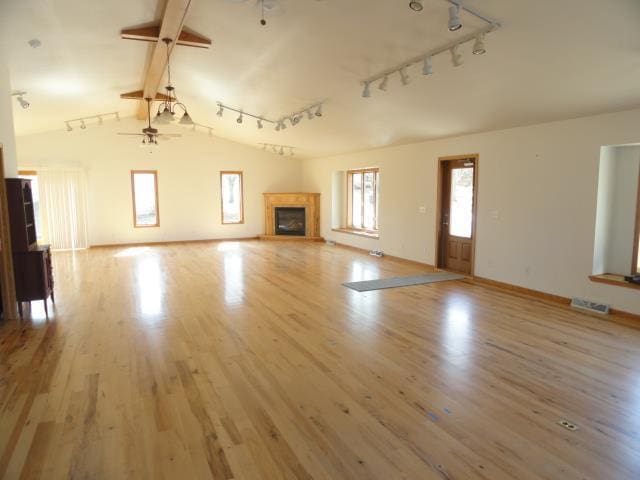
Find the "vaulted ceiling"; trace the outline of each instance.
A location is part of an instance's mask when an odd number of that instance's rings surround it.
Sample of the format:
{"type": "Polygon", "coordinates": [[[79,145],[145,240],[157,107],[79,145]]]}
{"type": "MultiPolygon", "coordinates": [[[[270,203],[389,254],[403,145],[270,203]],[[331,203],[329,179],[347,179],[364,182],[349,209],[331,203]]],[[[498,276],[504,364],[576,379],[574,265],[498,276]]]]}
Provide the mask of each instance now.
{"type": "MultiPolygon", "coordinates": [[[[419,65],[408,71],[412,81],[404,87],[394,75],[386,92],[371,87],[371,98],[362,98],[362,79],[459,38],[483,25],[481,21],[463,13],[464,28],[456,33],[447,31],[447,1],[425,0],[422,13],[410,11],[407,0],[277,0],[264,28],[259,23],[260,11],[254,0],[193,0],[184,24],[214,41],[210,50],[176,46],[172,58],[172,77],[180,100],[186,103],[195,122],[213,127],[215,135],[248,144],[264,142],[296,146],[302,156],[312,157],[530,124],[640,106],[640,3],[636,0],[467,0],[464,4],[500,21],[504,27],[487,36],[487,55],[471,56],[469,43],[462,48],[465,64],[454,69],[447,54],[434,58],[434,76],[422,77],[419,65]],[[324,116],[277,133],[271,126],[259,131],[253,121],[236,124],[236,115],[216,116],[218,101],[271,119],[325,99],[324,116]]],[[[137,113],[137,101],[119,99],[120,93],[141,88],[151,47],[148,43],[120,39],[120,29],[161,18],[164,6],[159,0],[111,0],[102,3],[83,0],[0,0],[3,37],[14,90],[26,90],[31,107],[25,110],[14,104],[16,134],[63,129],[67,119],[117,110],[124,116],[137,113]],[[27,42],[36,37],[43,45],[32,49],[27,42]]],[[[180,130],[175,125],[160,130],[180,130]]]]}

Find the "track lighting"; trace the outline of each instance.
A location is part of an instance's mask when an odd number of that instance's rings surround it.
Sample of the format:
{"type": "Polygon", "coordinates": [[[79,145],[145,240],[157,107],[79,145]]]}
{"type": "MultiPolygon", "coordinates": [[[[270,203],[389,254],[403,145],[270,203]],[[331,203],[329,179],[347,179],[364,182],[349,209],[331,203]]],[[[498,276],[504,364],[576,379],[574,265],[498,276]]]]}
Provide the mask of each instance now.
{"type": "Polygon", "coordinates": [[[224,112],[224,108],[221,104],[217,113],[217,115],[218,117],[222,117],[224,112]]]}
{"type": "Polygon", "coordinates": [[[240,113],[236,121],[237,121],[238,124],[242,124],[243,122],[243,114],[241,111],[240,113]]]}
{"type": "Polygon", "coordinates": [[[370,84],[369,82],[365,82],[365,83],[362,95],[363,98],[368,98],[371,96],[370,89],[370,84]]]}
{"type": "Polygon", "coordinates": [[[382,91],[386,91],[387,90],[388,82],[388,75],[385,75],[383,79],[380,83],[378,88],[382,91]]]}
{"type": "Polygon", "coordinates": [[[311,109],[307,109],[306,112],[308,121],[309,120],[313,120],[314,116],[311,111],[311,109]]]}
{"type": "Polygon", "coordinates": [[[302,118],[302,116],[298,114],[296,115],[292,115],[294,116],[290,117],[290,121],[292,125],[293,126],[294,126],[298,125],[302,118]]]}
{"type": "Polygon", "coordinates": [[[28,109],[30,105],[31,104],[22,97],[28,93],[25,91],[16,91],[11,94],[11,95],[16,97],[16,100],[23,109],[28,109]]]}
{"type": "Polygon", "coordinates": [[[406,86],[410,81],[408,74],[406,73],[406,69],[407,68],[403,67],[397,72],[399,72],[400,78],[402,85],[406,86]]]}
{"type": "Polygon", "coordinates": [[[450,49],[452,65],[455,67],[461,66],[464,62],[463,61],[462,55],[458,52],[459,47],[460,46],[456,45],[450,49]]]}
{"type": "Polygon", "coordinates": [[[319,104],[315,112],[315,116],[318,117],[322,117],[323,114],[322,109],[322,104],[319,104]]]}
{"type": "Polygon", "coordinates": [[[73,130],[73,123],[76,122],[76,125],[82,129],[86,129],[87,125],[86,121],[97,121],[97,124],[103,125],[106,117],[112,116],[118,121],[120,120],[118,112],[110,112],[96,115],[78,118],[68,120],[64,121],[66,128],[69,132],[73,130]]]}
{"type": "Polygon", "coordinates": [[[419,12],[423,10],[422,0],[411,0],[409,4],[409,7],[414,11],[419,12]]]}
{"type": "Polygon", "coordinates": [[[479,34],[476,38],[475,42],[474,43],[472,53],[475,55],[482,55],[486,53],[486,50],[484,42],[484,34],[479,34]]]}
{"type": "Polygon", "coordinates": [[[279,132],[281,129],[281,123],[279,122],[277,122],[277,124],[275,128],[275,131],[279,132]]]}
{"type": "Polygon", "coordinates": [[[258,129],[262,129],[263,127],[262,121],[263,120],[259,119],[257,121],[257,127],[258,129]]]}
{"type": "Polygon", "coordinates": [[[264,123],[277,123],[273,121],[258,115],[256,115],[246,112],[242,109],[238,109],[225,105],[220,102],[217,103],[219,108],[216,114],[218,117],[222,118],[225,110],[228,110],[239,114],[236,120],[237,124],[242,124],[245,116],[250,117],[256,120],[256,125],[258,129],[262,129],[264,127],[264,123]]]}
{"type": "Polygon", "coordinates": [[[432,58],[433,57],[429,56],[424,58],[424,62],[423,69],[422,71],[423,75],[433,75],[432,58]]]}
{"type": "Polygon", "coordinates": [[[289,156],[294,156],[294,147],[286,145],[279,145],[267,143],[259,143],[262,147],[262,151],[269,151],[276,155],[285,156],[285,149],[287,149],[289,156]]]}
{"type": "Polygon", "coordinates": [[[449,18],[448,27],[449,31],[456,31],[462,28],[462,23],[460,20],[459,15],[462,5],[461,0],[457,5],[453,5],[449,7],[449,18]]]}

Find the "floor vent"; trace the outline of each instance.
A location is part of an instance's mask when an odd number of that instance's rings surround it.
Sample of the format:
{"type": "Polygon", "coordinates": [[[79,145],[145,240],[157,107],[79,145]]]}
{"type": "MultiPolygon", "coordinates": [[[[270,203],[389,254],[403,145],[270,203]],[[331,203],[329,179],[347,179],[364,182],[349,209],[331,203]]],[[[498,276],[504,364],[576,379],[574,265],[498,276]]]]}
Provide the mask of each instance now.
{"type": "Polygon", "coordinates": [[[587,300],[574,297],[571,302],[571,306],[578,309],[585,310],[596,313],[601,314],[608,314],[610,309],[610,305],[594,302],[587,300]]]}
{"type": "Polygon", "coordinates": [[[330,246],[335,246],[336,244],[337,243],[333,240],[326,240],[326,244],[330,246]]]}
{"type": "Polygon", "coordinates": [[[368,252],[370,253],[369,254],[373,256],[379,257],[383,257],[383,252],[378,250],[372,250],[368,252]]]}
{"type": "Polygon", "coordinates": [[[560,420],[558,423],[558,424],[571,431],[575,431],[579,429],[579,427],[571,422],[570,422],[567,420],[560,420]]]}

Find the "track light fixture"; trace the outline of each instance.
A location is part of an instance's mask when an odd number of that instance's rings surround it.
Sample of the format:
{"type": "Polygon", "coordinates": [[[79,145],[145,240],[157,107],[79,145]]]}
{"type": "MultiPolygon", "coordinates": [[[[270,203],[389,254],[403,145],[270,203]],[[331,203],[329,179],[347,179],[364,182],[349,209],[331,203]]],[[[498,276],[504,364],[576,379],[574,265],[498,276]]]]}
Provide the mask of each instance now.
{"type": "Polygon", "coordinates": [[[280,131],[286,129],[286,123],[287,119],[292,126],[297,126],[304,118],[306,112],[307,119],[311,120],[314,116],[318,117],[322,116],[322,102],[319,103],[316,103],[299,110],[289,115],[284,116],[279,119],[276,123],[276,131],[280,131]],[[315,114],[310,113],[315,108],[315,114]]]}
{"type": "Polygon", "coordinates": [[[363,98],[368,98],[371,96],[370,89],[370,82],[365,82],[364,89],[362,95],[363,98]]]}
{"type": "Polygon", "coordinates": [[[457,67],[461,66],[464,62],[462,56],[459,52],[459,47],[460,46],[456,45],[450,49],[452,66],[457,67]]]}
{"type": "Polygon", "coordinates": [[[323,115],[322,108],[322,104],[319,104],[316,109],[315,114],[316,117],[322,117],[323,115]]]}
{"type": "MultiPolygon", "coordinates": [[[[445,53],[450,52],[452,64],[457,67],[463,64],[463,58],[460,52],[460,47],[469,42],[473,42],[473,54],[480,55],[486,52],[485,43],[484,44],[486,35],[495,31],[501,27],[500,23],[488,19],[479,15],[465,7],[465,11],[470,13],[488,23],[488,25],[481,29],[443,46],[432,50],[422,55],[408,59],[394,67],[381,72],[363,80],[362,84],[364,88],[362,96],[366,98],[371,94],[370,85],[376,82],[380,82],[377,88],[382,91],[387,90],[389,76],[397,74],[399,75],[402,85],[407,85],[410,80],[407,70],[417,64],[422,64],[422,75],[428,76],[433,74],[433,57],[445,53]]],[[[447,0],[453,3],[452,0],[447,0]]]]}
{"type": "Polygon", "coordinates": [[[313,120],[314,118],[314,116],[312,112],[311,113],[311,109],[307,109],[306,112],[308,121],[309,120],[313,120]]]}
{"type": "Polygon", "coordinates": [[[241,109],[237,109],[223,104],[219,101],[217,104],[219,108],[216,115],[222,119],[225,109],[239,114],[236,120],[237,124],[242,124],[245,116],[250,117],[256,120],[258,129],[262,129],[264,125],[263,126],[263,122],[276,124],[277,123],[273,121],[261,116],[248,113],[241,109]]]}
{"type": "Polygon", "coordinates": [[[432,58],[433,57],[429,56],[424,58],[424,62],[423,69],[422,71],[423,75],[432,75],[433,73],[432,58]]]}
{"type": "Polygon", "coordinates": [[[30,104],[30,103],[23,98],[27,93],[26,91],[16,91],[11,94],[11,95],[16,97],[16,100],[23,109],[25,109],[29,108],[30,104]]]}
{"type": "Polygon", "coordinates": [[[385,75],[378,87],[381,91],[385,91],[387,90],[388,82],[388,75],[385,75]]]}
{"type": "Polygon", "coordinates": [[[456,31],[462,28],[462,23],[460,19],[459,15],[462,5],[462,1],[460,0],[457,5],[451,5],[449,8],[449,16],[448,27],[449,31],[456,31]]]}
{"type": "Polygon", "coordinates": [[[104,123],[104,119],[112,116],[118,121],[120,121],[119,112],[110,112],[96,115],[72,119],[64,121],[66,131],[70,132],[73,130],[74,122],[76,127],[80,127],[82,129],[87,129],[87,122],[91,122],[95,121],[98,125],[102,125],[104,123]]]}
{"type": "Polygon", "coordinates": [[[288,149],[288,156],[294,156],[294,147],[285,145],[281,145],[266,143],[260,143],[257,145],[261,145],[264,152],[268,150],[275,154],[283,156],[285,155],[285,149],[288,149]]]}
{"type": "Polygon", "coordinates": [[[409,7],[414,11],[419,12],[423,10],[422,0],[411,0],[409,3],[409,7]]]}
{"type": "Polygon", "coordinates": [[[486,53],[486,50],[484,42],[484,34],[479,34],[476,38],[475,42],[474,43],[472,53],[475,55],[482,55],[486,53]]]}
{"type": "Polygon", "coordinates": [[[402,85],[406,86],[410,81],[410,79],[407,73],[406,74],[406,69],[407,68],[403,67],[398,70],[398,71],[402,85]]]}

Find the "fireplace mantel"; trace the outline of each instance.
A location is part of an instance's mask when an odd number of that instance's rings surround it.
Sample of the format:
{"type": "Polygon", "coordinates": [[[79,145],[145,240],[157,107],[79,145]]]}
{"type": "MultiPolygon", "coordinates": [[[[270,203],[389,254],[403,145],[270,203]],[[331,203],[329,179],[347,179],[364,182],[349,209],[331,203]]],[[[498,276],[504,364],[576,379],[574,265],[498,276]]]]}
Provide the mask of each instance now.
{"type": "Polygon", "coordinates": [[[323,240],[320,236],[320,193],[308,193],[296,192],[294,193],[264,193],[265,217],[265,234],[259,237],[264,239],[293,240],[297,239],[308,240],[323,240]],[[305,232],[305,236],[298,236],[276,235],[275,222],[275,209],[278,207],[292,207],[305,208],[306,225],[305,232]]]}

